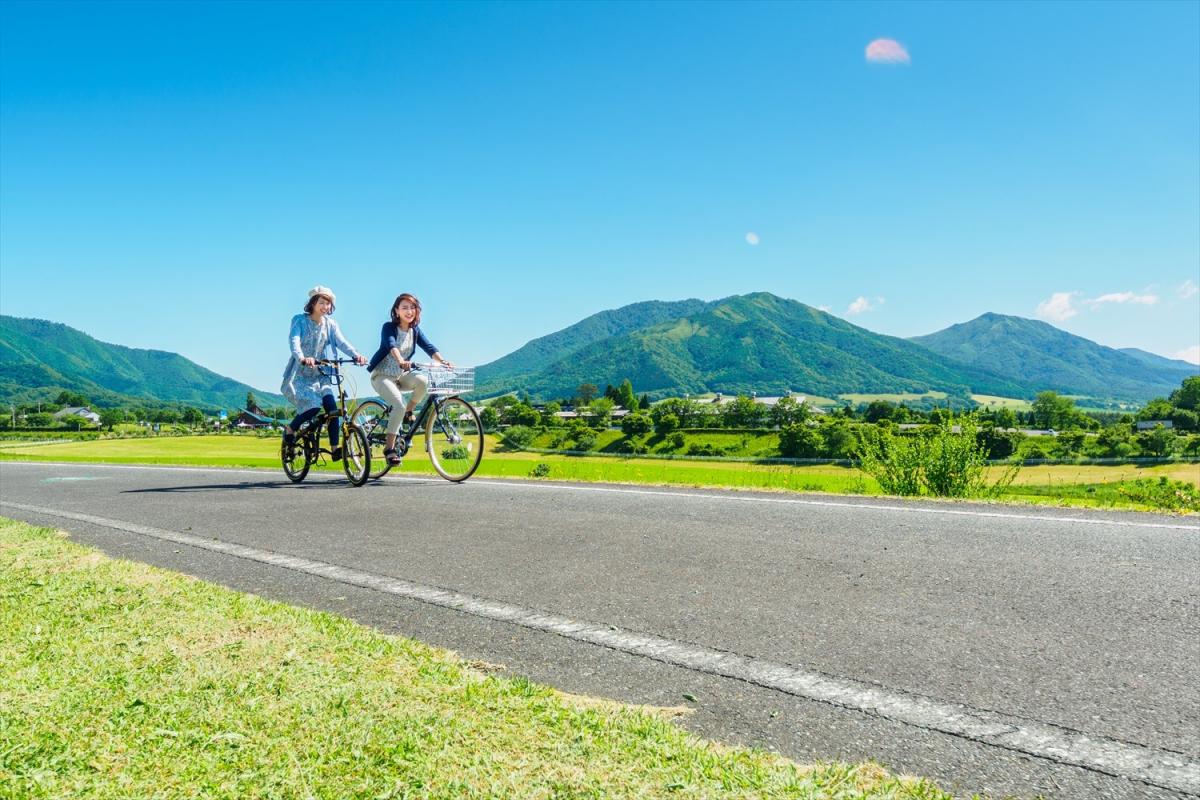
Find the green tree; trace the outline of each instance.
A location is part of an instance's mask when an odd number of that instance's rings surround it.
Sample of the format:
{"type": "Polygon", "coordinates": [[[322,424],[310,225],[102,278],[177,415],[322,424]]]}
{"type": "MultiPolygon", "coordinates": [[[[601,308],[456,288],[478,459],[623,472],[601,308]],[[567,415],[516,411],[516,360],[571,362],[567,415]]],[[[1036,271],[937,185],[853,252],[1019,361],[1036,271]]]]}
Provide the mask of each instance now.
{"type": "Polygon", "coordinates": [[[897,408],[895,405],[887,401],[877,399],[870,402],[863,413],[863,418],[866,422],[875,423],[882,419],[890,420],[894,418],[897,408]]]}
{"type": "Polygon", "coordinates": [[[576,395],[580,405],[585,405],[589,403],[597,396],[598,388],[595,384],[589,383],[581,383],[576,390],[576,395]]]}
{"type": "Polygon", "coordinates": [[[785,396],[769,409],[768,418],[773,425],[781,429],[786,426],[800,424],[806,422],[810,414],[807,403],[798,402],[794,397],[785,396]]]}
{"type": "Polygon", "coordinates": [[[1178,408],[1200,412],[1200,376],[1191,376],[1183,380],[1180,388],[1172,392],[1169,398],[1171,404],[1178,408]]]}
{"type": "Polygon", "coordinates": [[[55,420],[50,412],[35,412],[26,415],[25,425],[32,427],[48,427],[54,424],[55,420]]]}
{"type": "Polygon", "coordinates": [[[621,426],[622,431],[628,436],[632,436],[641,435],[650,432],[654,426],[653,419],[647,414],[639,411],[628,414],[622,419],[621,426]]]}
{"type": "Polygon", "coordinates": [[[643,394],[640,398],[638,402],[639,407],[643,410],[649,410],[652,405],[650,400],[647,394],[643,394]]]}
{"type": "Polygon", "coordinates": [[[744,395],[739,395],[722,409],[722,420],[726,427],[735,428],[751,428],[760,426],[766,418],[767,414],[766,406],[757,402],[751,397],[744,395]]]}
{"type": "Polygon", "coordinates": [[[651,416],[656,434],[664,436],[671,433],[680,427],[680,420],[675,414],[668,411],[661,411],[656,406],[651,416]]]}
{"type": "Polygon", "coordinates": [[[520,450],[529,446],[533,441],[536,435],[535,431],[528,427],[519,425],[508,428],[501,436],[501,442],[507,447],[511,449],[520,450]]]}
{"type": "Polygon", "coordinates": [[[1140,433],[1137,437],[1137,443],[1144,454],[1154,457],[1164,457],[1169,455],[1177,437],[1172,431],[1159,424],[1151,430],[1140,433]]]}
{"type": "Polygon", "coordinates": [[[112,432],[114,425],[124,422],[126,418],[126,412],[120,408],[102,409],[99,413],[101,426],[105,427],[112,432]]]}
{"type": "Polygon", "coordinates": [[[543,426],[548,427],[557,427],[562,425],[562,419],[557,416],[562,410],[562,405],[557,401],[550,401],[544,405],[541,415],[541,421],[543,426]]]}
{"type": "Polygon", "coordinates": [[[611,398],[603,397],[594,400],[588,405],[587,409],[589,416],[587,417],[589,426],[596,430],[605,430],[610,426],[612,412],[615,406],[615,404],[611,398]]]}
{"type": "Polygon", "coordinates": [[[54,402],[60,407],[87,407],[90,403],[89,398],[82,394],[66,390],[62,390],[54,402]]]}
{"type": "Polygon", "coordinates": [[[523,402],[518,402],[507,407],[501,417],[502,421],[507,424],[529,427],[539,425],[542,418],[540,413],[531,406],[523,402]]]}
{"type": "Polygon", "coordinates": [[[848,421],[838,418],[824,425],[819,429],[824,442],[824,450],[827,457],[837,459],[851,458],[859,445],[848,421]]]}
{"type": "Polygon", "coordinates": [[[1033,403],[1033,414],[1034,424],[1043,429],[1065,429],[1078,423],[1080,415],[1074,402],[1069,398],[1063,397],[1051,390],[1038,393],[1033,403]]]}
{"type": "Polygon", "coordinates": [[[487,405],[480,410],[480,415],[481,423],[485,431],[495,431],[499,424],[499,414],[493,406],[487,405]]]}
{"type": "Polygon", "coordinates": [[[780,430],[780,454],[786,458],[818,458],[825,444],[823,439],[816,429],[802,422],[786,423],[780,430]]]}
{"type": "Polygon", "coordinates": [[[203,424],[204,420],[204,416],[203,412],[196,408],[192,407],[185,407],[182,412],[181,416],[184,423],[193,427],[203,424]]]}
{"type": "Polygon", "coordinates": [[[635,394],[630,380],[626,378],[621,383],[617,391],[618,395],[617,402],[626,409],[632,412],[639,407],[637,398],[635,394]]]}

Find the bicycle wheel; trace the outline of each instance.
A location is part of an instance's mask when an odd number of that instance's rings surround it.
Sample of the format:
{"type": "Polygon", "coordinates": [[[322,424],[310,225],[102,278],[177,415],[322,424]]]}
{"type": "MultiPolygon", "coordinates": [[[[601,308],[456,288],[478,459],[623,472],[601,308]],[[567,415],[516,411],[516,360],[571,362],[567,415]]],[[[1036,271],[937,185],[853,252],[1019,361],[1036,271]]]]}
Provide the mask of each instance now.
{"type": "Polygon", "coordinates": [[[363,486],[370,476],[370,468],[371,454],[366,435],[361,429],[355,426],[347,425],[342,429],[343,441],[343,466],[348,479],[353,486],[363,486]]]}
{"type": "Polygon", "coordinates": [[[464,481],[474,473],[480,462],[484,447],[484,433],[478,414],[468,402],[459,397],[451,397],[436,403],[427,415],[425,429],[426,449],[434,469],[445,479],[455,482],[464,481]]]}
{"type": "Polygon", "coordinates": [[[357,405],[351,415],[351,420],[366,436],[370,451],[370,478],[378,479],[384,476],[391,468],[383,454],[386,444],[386,431],[389,419],[389,407],[377,400],[369,400],[357,405]]]}
{"type": "Polygon", "coordinates": [[[281,442],[281,460],[284,472],[292,482],[297,483],[305,478],[311,466],[310,451],[306,437],[296,437],[290,444],[285,440],[281,442]]]}

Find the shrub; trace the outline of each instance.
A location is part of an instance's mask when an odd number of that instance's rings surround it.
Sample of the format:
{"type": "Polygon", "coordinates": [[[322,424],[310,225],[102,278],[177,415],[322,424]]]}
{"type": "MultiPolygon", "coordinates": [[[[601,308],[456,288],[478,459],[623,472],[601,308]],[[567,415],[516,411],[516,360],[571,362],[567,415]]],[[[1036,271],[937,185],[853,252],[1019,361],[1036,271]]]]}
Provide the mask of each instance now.
{"type": "Polygon", "coordinates": [[[978,429],[973,417],[960,417],[956,426],[950,418],[944,420],[935,428],[913,437],[898,437],[886,432],[865,436],[858,450],[861,468],[877,480],[886,493],[902,495],[928,495],[948,497],[974,497],[993,496],[1012,482],[1019,467],[1014,465],[989,487],[984,472],[987,465],[986,452],[977,440],[978,429]]]}
{"type": "Polygon", "coordinates": [[[683,433],[677,432],[668,437],[669,448],[677,450],[683,448],[686,443],[686,438],[683,433]]]}
{"type": "Polygon", "coordinates": [[[550,468],[549,464],[542,462],[538,462],[531,470],[528,477],[537,478],[542,478],[547,477],[550,473],[550,468]]]}
{"type": "Polygon", "coordinates": [[[786,424],[780,429],[780,454],[786,458],[815,458],[819,456],[823,445],[823,439],[815,429],[802,422],[786,424]]]}
{"type": "Polygon", "coordinates": [[[469,458],[469,451],[464,445],[453,445],[443,449],[441,457],[445,460],[460,460],[469,458]]]}
{"type": "Polygon", "coordinates": [[[693,444],[689,446],[686,452],[687,455],[706,456],[722,456],[729,452],[728,448],[713,444],[713,443],[706,442],[693,444]]]}
{"type": "Polygon", "coordinates": [[[1186,481],[1172,480],[1164,476],[1157,479],[1147,478],[1125,481],[1118,487],[1118,491],[1135,501],[1160,509],[1183,512],[1188,511],[1200,511],[1200,488],[1186,481]]]}
{"type": "Polygon", "coordinates": [[[513,426],[504,431],[501,437],[502,443],[507,447],[514,449],[523,449],[529,446],[535,437],[536,433],[533,429],[526,426],[513,426]]]}
{"type": "Polygon", "coordinates": [[[574,449],[584,451],[592,450],[595,446],[597,441],[597,435],[593,430],[585,429],[578,432],[575,436],[575,445],[574,449]]]}
{"type": "Polygon", "coordinates": [[[653,428],[653,422],[648,414],[639,412],[635,412],[624,417],[621,423],[621,430],[627,435],[639,435],[649,433],[653,428]]]}

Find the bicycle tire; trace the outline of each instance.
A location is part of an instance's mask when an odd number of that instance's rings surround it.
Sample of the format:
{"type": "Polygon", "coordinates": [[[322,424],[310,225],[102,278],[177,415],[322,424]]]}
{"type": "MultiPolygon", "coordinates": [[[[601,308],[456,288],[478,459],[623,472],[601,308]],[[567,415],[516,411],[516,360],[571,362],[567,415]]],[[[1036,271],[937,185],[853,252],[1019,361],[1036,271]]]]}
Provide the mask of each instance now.
{"type": "Polygon", "coordinates": [[[352,423],[365,433],[370,450],[370,479],[380,479],[389,472],[391,467],[383,453],[386,446],[386,431],[390,414],[390,407],[377,400],[368,400],[357,405],[351,415],[352,423]]]}
{"type": "Polygon", "coordinates": [[[371,451],[365,434],[358,426],[346,425],[342,431],[343,468],[350,483],[356,487],[364,485],[370,477],[370,471],[371,451]]]}
{"type": "Polygon", "coordinates": [[[285,475],[294,483],[298,483],[304,480],[310,469],[312,461],[310,454],[311,450],[307,438],[297,436],[290,445],[286,440],[281,442],[280,456],[285,475]]]}
{"type": "Polygon", "coordinates": [[[472,405],[456,395],[435,404],[427,415],[425,425],[425,437],[426,451],[435,470],[441,477],[453,482],[462,482],[469,478],[477,469],[483,454],[484,446],[483,428],[478,414],[472,405]]]}

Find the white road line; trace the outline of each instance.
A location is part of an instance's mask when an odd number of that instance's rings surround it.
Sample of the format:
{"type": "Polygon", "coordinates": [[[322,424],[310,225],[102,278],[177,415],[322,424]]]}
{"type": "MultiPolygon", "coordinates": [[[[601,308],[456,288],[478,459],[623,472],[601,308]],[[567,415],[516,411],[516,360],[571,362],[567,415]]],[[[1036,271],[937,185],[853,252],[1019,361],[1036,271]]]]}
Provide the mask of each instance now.
{"type": "MultiPolygon", "coordinates": [[[[562,491],[679,498],[731,502],[794,505],[813,507],[836,508],[999,519],[1026,520],[1092,525],[1193,531],[1200,534],[1200,521],[1195,524],[1122,520],[1099,517],[1080,517],[933,507],[926,505],[898,505],[892,504],[763,496],[759,494],[730,492],[718,493],[702,490],[684,492],[666,489],[642,489],[613,486],[601,486],[476,478],[459,485],[538,491],[562,491]]],[[[254,475],[261,477],[271,471],[263,470],[175,466],[84,464],[73,462],[22,462],[2,461],[0,466],[19,464],[23,466],[93,468],[128,470],[163,471],[254,475]]],[[[388,475],[384,482],[437,482],[436,476],[388,475]]]]}
{"type": "Polygon", "coordinates": [[[546,613],[537,610],[328,563],[193,535],[89,515],[0,500],[1,506],[36,514],[73,520],[238,557],[528,628],[710,674],[726,677],[802,697],[1054,761],[1181,792],[1200,794],[1200,763],[1173,753],[1047,724],[950,703],[721,650],[546,613]]]}

